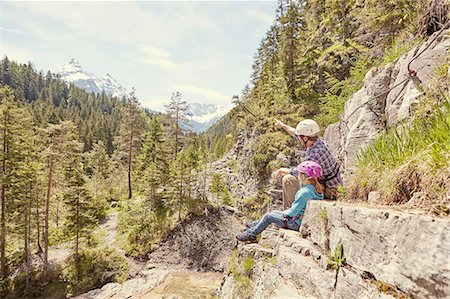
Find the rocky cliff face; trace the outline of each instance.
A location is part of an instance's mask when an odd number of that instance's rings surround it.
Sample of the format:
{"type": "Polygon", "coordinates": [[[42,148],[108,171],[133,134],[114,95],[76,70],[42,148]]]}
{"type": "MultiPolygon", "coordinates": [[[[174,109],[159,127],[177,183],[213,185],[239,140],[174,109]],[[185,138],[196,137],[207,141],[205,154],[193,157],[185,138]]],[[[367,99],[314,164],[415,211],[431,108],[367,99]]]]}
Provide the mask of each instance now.
{"type": "Polygon", "coordinates": [[[388,65],[372,69],[366,74],[364,86],[346,102],[341,121],[328,127],[325,132],[325,139],[330,146],[335,156],[339,157],[344,168],[346,178],[351,174],[358,152],[370,143],[379,132],[408,118],[414,114],[414,108],[417,104],[424,87],[435,75],[435,69],[444,63],[446,54],[450,45],[450,30],[445,31],[430,45],[434,36],[430,37],[428,41],[418,46],[388,65]],[[412,62],[410,66],[418,74],[413,78],[409,78],[408,65],[420,52],[429,46],[426,50],[412,62]]]}
{"type": "MultiPolygon", "coordinates": [[[[448,298],[450,294],[448,262],[450,239],[449,233],[450,225],[448,221],[422,216],[388,210],[383,210],[323,201],[310,201],[300,231],[278,230],[269,229],[263,232],[259,244],[239,245],[240,261],[251,255],[256,262],[250,275],[251,281],[247,298],[409,298],[448,298]],[[329,266],[337,261],[326,253],[331,252],[332,256],[340,243],[346,263],[340,268],[338,273],[329,266]]],[[[220,293],[220,298],[245,298],[238,295],[239,284],[234,280],[233,275],[229,275],[225,280],[220,293]]]]}
{"type": "MultiPolygon", "coordinates": [[[[267,194],[276,200],[281,198],[281,190],[275,189],[270,179],[264,180],[257,176],[252,168],[251,162],[256,150],[257,145],[259,141],[259,136],[255,131],[245,130],[241,130],[238,134],[236,142],[232,148],[219,160],[213,162],[207,172],[207,185],[210,185],[214,173],[219,173],[233,195],[238,201],[238,206],[243,198],[255,196],[260,190],[266,190],[267,194]]],[[[283,167],[289,167],[297,164],[305,158],[305,151],[296,148],[293,156],[286,156],[281,152],[275,157],[283,167]]],[[[213,195],[209,193],[207,198],[214,199],[213,195]]]]}
{"type": "MultiPolygon", "coordinates": [[[[214,173],[219,173],[229,189],[238,200],[255,195],[257,193],[259,181],[257,177],[251,173],[250,169],[246,166],[255,153],[256,144],[257,140],[257,136],[254,132],[241,130],[237,136],[237,140],[232,149],[227,152],[224,157],[217,161],[213,162],[208,170],[207,183],[209,185],[214,173]]],[[[209,194],[209,198],[213,198],[212,194],[209,194]]]]}

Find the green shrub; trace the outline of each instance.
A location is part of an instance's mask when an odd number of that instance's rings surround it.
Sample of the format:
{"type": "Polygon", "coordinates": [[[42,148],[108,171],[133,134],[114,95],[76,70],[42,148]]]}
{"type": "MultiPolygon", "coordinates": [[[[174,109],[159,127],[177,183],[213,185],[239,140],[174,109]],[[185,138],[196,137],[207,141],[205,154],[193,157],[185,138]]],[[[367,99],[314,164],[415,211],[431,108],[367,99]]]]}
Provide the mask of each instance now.
{"type": "Polygon", "coordinates": [[[49,245],[51,246],[63,243],[71,240],[74,236],[69,232],[65,226],[62,225],[58,227],[49,227],[49,245]]]}
{"type": "Polygon", "coordinates": [[[257,194],[257,195],[250,197],[244,198],[243,201],[243,205],[242,212],[252,219],[260,219],[264,213],[266,213],[271,202],[271,197],[262,191],[257,194]]]}
{"type": "Polygon", "coordinates": [[[164,206],[160,206],[150,209],[148,202],[143,201],[139,202],[134,200],[127,204],[123,203],[124,207],[119,216],[118,236],[117,237],[119,242],[128,255],[135,257],[147,254],[147,253],[151,252],[154,246],[167,232],[170,228],[171,224],[168,214],[168,210],[164,206]]]}
{"type": "Polygon", "coordinates": [[[73,296],[87,291],[91,289],[100,287],[105,284],[112,282],[122,283],[128,278],[129,272],[128,262],[113,248],[99,248],[97,249],[85,250],[80,253],[80,261],[78,270],[74,259],[72,258],[67,266],[63,270],[63,275],[68,284],[67,295],[73,296]]]}
{"type": "Polygon", "coordinates": [[[254,266],[254,261],[253,257],[249,256],[244,259],[242,263],[242,267],[244,275],[250,275],[254,266]]]}
{"type": "Polygon", "coordinates": [[[239,253],[237,249],[235,249],[232,254],[230,260],[228,267],[226,271],[226,274],[229,275],[235,272],[236,270],[238,259],[239,253]]]}
{"type": "Polygon", "coordinates": [[[216,195],[216,199],[221,201],[222,203],[223,204],[232,206],[234,205],[234,201],[231,192],[223,181],[221,175],[218,173],[214,173],[213,176],[211,183],[209,187],[209,190],[211,193],[216,195]]]}
{"type": "Polygon", "coordinates": [[[238,262],[238,253],[236,249],[234,254],[233,253],[227,273],[233,273],[233,277],[236,284],[236,289],[235,287],[233,296],[241,298],[251,298],[251,275],[254,265],[254,261],[253,257],[249,256],[244,259],[239,265],[238,262]]]}
{"type": "Polygon", "coordinates": [[[328,259],[327,264],[338,273],[340,269],[341,268],[346,265],[346,259],[344,255],[343,246],[340,242],[336,247],[334,252],[334,256],[329,253],[328,254],[328,259]]]}
{"type": "Polygon", "coordinates": [[[404,54],[408,52],[416,46],[423,42],[423,40],[418,38],[410,39],[406,40],[406,41],[399,38],[398,41],[393,41],[391,47],[385,50],[384,63],[388,64],[389,63],[394,61],[404,54]]]}
{"type": "Polygon", "coordinates": [[[291,154],[292,150],[292,142],[294,141],[289,135],[284,132],[276,131],[278,132],[272,132],[261,135],[257,144],[255,153],[251,161],[251,165],[256,174],[264,178],[268,176],[273,169],[270,168],[273,167],[273,163],[269,164],[271,161],[275,160],[276,156],[280,151],[287,154],[291,154]]]}
{"type": "Polygon", "coordinates": [[[10,294],[12,298],[46,298],[50,299],[65,298],[67,285],[62,276],[61,267],[58,266],[54,267],[50,267],[45,276],[41,270],[34,269],[29,272],[27,284],[27,274],[25,270],[11,280],[11,292],[10,294]]]}
{"type": "Polygon", "coordinates": [[[266,174],[266,167],[270,160],[270,157],[266,154],[260,153],[258,153],[254,155],[252,159],[252,163],[253,167],[255,170],[259,175],[263,175],[266,174]]]}
{"type": "Polygon", "coordinates": [[[365,76],[372,67],[378,63],[377,60],[367,55],[359,55],[354,66],[350,70],[350,76],[344,80],[340,80],[334,77],[330,73],[325,73],[326,81],[328,88],[320,98],[320,112],[316,118],[321,127],[325,128],[329,125],[338,121],[344,110],[344,105],[349,98],[363,86],[365,76]]]}

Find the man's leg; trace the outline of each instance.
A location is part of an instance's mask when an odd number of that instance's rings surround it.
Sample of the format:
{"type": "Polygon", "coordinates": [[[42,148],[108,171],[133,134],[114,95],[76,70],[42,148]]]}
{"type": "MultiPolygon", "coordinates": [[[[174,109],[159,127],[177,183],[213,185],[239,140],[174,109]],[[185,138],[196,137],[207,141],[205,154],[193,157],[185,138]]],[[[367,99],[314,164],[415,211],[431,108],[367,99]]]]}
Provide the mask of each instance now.
{"type": "Polygon", "coordinates": [[[295,195],[299,188],[299,183],[296,177],[293,176],[289,174],[288,174],[283,177],[282,181],[282,185],[283,193],[282,192],[283,208],[285,209],[289,209],[294,201],[295,199],[295,195]]]}

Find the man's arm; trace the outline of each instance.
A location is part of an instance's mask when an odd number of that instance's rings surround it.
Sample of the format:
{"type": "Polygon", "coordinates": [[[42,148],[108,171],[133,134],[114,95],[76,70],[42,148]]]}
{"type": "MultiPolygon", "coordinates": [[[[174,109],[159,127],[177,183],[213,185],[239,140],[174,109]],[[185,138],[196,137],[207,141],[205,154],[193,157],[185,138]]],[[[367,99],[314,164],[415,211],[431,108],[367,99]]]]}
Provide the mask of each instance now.
{"type": "Polygon", "coordinates": [[[280,127],[284,129],[287,132],[293,137],[295,136],[295,128],[289,126],[285,124],[279,120],[275,118],[275,125],[276,127],[280,127]]]}
{"type": "Polygon", "coordinates": [[[282,168],[278,169],[275,173],[274,177],[275,179],[279,177],[280,176],[282,176],[290,173],[291,171],[291,169],[287,168],[282,168]]]}

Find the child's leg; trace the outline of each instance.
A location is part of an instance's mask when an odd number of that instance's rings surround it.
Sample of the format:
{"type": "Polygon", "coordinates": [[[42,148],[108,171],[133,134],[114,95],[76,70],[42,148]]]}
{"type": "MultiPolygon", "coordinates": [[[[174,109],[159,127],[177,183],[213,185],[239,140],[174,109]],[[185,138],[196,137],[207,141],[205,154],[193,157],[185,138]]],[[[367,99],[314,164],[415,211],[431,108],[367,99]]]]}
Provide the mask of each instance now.
{"type": "Polygon", "coordinates": [[[291,230],[295,230],[298,231],[300,227],[300,225],[293,220],[295,219],[289,218],[287,221],[287,228],[291,230]]]}
{"type": "Polygon", "coordinates": [[[274,211],[272,212],[266,213],[262,219],[261,219],[257,225],[250,228],[245,231],[248,233],[255,236],[260,233],[265,229],[272,223],[273,223],[280,227],[284,227],[284,223],[282,213],[278,211],[274,211]]]}
{"type": "Polygon", "coordinates": [[[272,222],[279,227],[284,228],[286,228],[292,230],[299,230],[300,225],[296,223],[294,219],[292,218],[285,218],[283,217],[283,213],[280,211],[273,211],[272,214],[276,214],[279,215],[280,219],[282,219],[281,225],[278,223],[272,222]]]}

